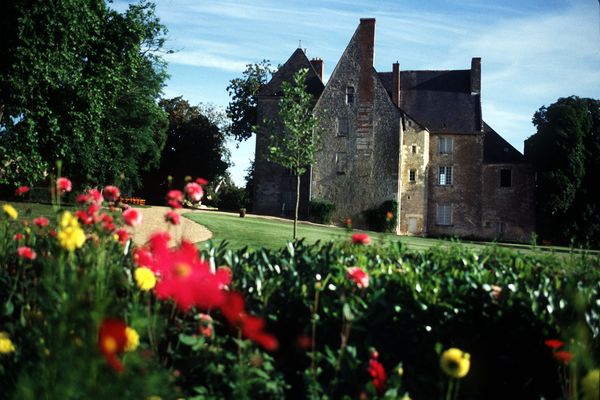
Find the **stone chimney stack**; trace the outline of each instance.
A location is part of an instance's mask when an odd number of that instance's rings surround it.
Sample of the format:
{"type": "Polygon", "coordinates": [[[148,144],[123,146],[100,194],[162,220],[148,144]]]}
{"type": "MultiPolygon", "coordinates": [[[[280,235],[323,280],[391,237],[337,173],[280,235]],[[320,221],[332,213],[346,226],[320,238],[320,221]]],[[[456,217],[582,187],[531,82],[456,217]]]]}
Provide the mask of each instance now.
{"type": "Polygon", "coordinates": [[[375,23],[377,21],[373,18],[360,18],[358,43],[359,41],[359,63],[360,69],[358,95],[359,95],[359,100],[365,102],[372,102],[374,97],[374,93],[372,73],[374,62],[375,23]]]}
{"type": "Polygon", "coordinates": [[[398,107],[400,106],[400,89],[401,91],[400,82],[400,67],[398,62],[397,62],[393,64],[392,75],[392,99],[394,104],[398,107]]]}
{"type": "Polygon", "coordinates": [[[315,71],[321,80],[322,81],[323,81],[324,71],[324,61],[320,58],[314,58],[310,60],[310,61],[315,71]]]}
{"type": "Polygon", "coordinates": [[[477,57],[473,57],[471,63],[471,94],[481,94],[481,58],[477,57]]]}

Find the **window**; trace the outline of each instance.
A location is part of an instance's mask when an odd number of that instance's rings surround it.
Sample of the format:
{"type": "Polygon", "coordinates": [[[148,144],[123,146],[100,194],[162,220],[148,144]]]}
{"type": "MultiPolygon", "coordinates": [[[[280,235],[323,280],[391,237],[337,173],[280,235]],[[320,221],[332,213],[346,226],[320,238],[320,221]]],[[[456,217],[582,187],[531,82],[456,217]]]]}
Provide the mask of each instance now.
{"type": "Polygon", "coordinates": [[[338,175],[343,175],[346,173],[347,165],[347,157],[346,153],[343,153],[339,152],[341,153],[336,153],[335,164],[336,162],[336,170],[338,175]]]}
{"type": "Polygon", "coordinates": [[[354,104],[355,91],[354,87],[350,86],[347,86],[346,89],[346,103],[350,105],[354,104]]]}
{"type": "Polygon", "coordinates": [[[439,185],[452,185],[452,166],[440,166],[439,169],[439,177],[438,181],[439,185]]]}
{"type": "Polygon", "coordinates": [[[512,182],[511,181],[511,169],[501,169],[500,172],[500,187],[511,187],[512,182]]]}
{"type": "Polygon", "coordinates": [[[417,153],[417,147],[416,145],[412,145],[412,153],[415,154],[417,153]]]}
{"type": "Polygon", "coordinates": [[[344,136],[348,136],[349,130],[349,122],[347,118],[338,118],[338,125],[337,136],[344,137],[344,136]]]}
{"type": "Polygon", "coordinates": [[[436,220],[436,224],[439,225],[452,225],[452,205],[450,204],[439,204],[437,205],[436,220]]]}
{"type": "Polygon", "coordinates": [[[416,180],[416,170],[412,169],[409,172],[409,181],[411,182],[415,182],[416,180]]]}
{"type": "Polygon", "coordinates": [[[439,154],[451,154],[453,150],[453,139],[450,138],[440,137],[438,141],[438,150],[439,154]]]}

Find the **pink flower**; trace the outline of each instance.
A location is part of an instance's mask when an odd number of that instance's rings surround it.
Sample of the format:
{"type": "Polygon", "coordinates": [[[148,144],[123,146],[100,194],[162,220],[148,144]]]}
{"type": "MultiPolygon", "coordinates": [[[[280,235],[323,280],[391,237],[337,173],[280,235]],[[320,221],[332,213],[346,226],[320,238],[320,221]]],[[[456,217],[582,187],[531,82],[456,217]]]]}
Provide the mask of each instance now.
{"type": "Polygon", "coordinates": [[[199,329],[200,334],[207,338],[211,337],[213,332],[212,323],[213,320],[211,316],[207,314],[201,313],[198,316],[200,320],[200,324],[199,329]]]}
{"type": "Polygon", "coordinates": [[[368,372],[372,379],[373,386],[378,394],[381,395],[385,392],[386,385],[387,375],[384,368],[382,364],[377,360],[378,356],[377,352],[373,352],[369,361],[368,372]]]}
{"type": "Polygon", "coordinates": [[[34,260],[37,256],[34,250],[33,251],[30,247],[24,246],[20,246],[22,247],[18,247],[17,252],[20,257],[26,259],[30,260],[34,260]]]}
{"type": "Polygon", "coordinates": [[[120,192],[118,188],[116,186],[108,185],[103,189],[104,198],[105,197],[107,201],[112,202],[113,202],[117,201],[120,196],[120,192]]]}
{"type": "Polygon", "coordinates": [[[154,264],[153,254],[148,249],[142,248],[137,248],[133,254],[133,259],[136,266],[141,267],[147,267],[151,268],[154,264]]]}
{"type": "Polygon", "coordinates": [[[143,216],[141,212],[136,209],[132,208],[128,209],[123,212],[123,218],[126,224],[133,227],[141,225],[143,218],[143,216]]]}
{"type": "Polygon", "coordinates": [[[196,183],[200,185],[203,185],[204,186],[208,184],[208,181],[205,179],[200,177],[196,179],[196,183]]]}
{"type": "Polygon", "coordinates": [[[361,268],[357,267],[350,267],[347,271],[348,278],[354,281],[359,288],[367,288],[369,285],[369,275],[362,270],[361,268]]]}
{"type": "Polygon", "coordinates": [[[27,186],[19,186],[15,191],[15,195],[18,196],[22,196],[26,194],[30,191],[30,188],[27,186]]]}
{"type": "Polygon", "coordinates": [[[59,192],[62,193],[67,192],[71,192],[72,188],[72,184],[70,180],[69,179],[64,177],[59,177],[56,182],[56,186],[59,192]]]}
{"type": "Polygon", "coordinates": [[[371,240],[367,233],[356,233],[352,235],[352,243],[362,245],[367,245],[371,243],[371,240]]]}
{"type": "Polygon", "coordinates": [[[191,201],[198,202],[202,199],[204,192],[202,188],[199,184],[194,182],[189,182],[185,187],[185,191],[188,197],[191,201]]]}
{"type": "Polygon", "coordinates": [[[16,233],[13,237],[13,238],[15,241],[19,241],[25,238],[25,235],[21,233],[16,233]]]}
{"type": "Polygon", "coordinates": [[[116,237],[119,242],[124,245],[127,241],[129,239],[129,235],[127,231],[124,229],[119,229],[115,231],[115,233],[116,237]]]}
{"type": "Polygon", "coordinates": [[[170,211],[168,211],[165,215],[165,221],[172,224],[173,225],[178,225],[180,222],[180,216],[176,211],[172,210],[170,211]]]}
{"type": "Polygon", "coordinates": [[[115,230],[115,227],[113,219],[110,215],[103,213],[98,217],[101,222],[102,220],[102,227],[106,230],[111,232],[115,230]]]}
{"type": "Polygon", "coordinates": [[[33,223],[37,226],[41,228],[45,227],[49,225],[49,221],[47,218],[43,217],[38,217],[34,219],[33,218],[33,223]]]}
{"type": "Polygon", "coordinates": [[[183,198],[183,194],[181,191],[177,190],[172,190],[167,193],[166,200],[167,198],[167,204],[172,208],[181,208],[182,206],[183,198]]]}

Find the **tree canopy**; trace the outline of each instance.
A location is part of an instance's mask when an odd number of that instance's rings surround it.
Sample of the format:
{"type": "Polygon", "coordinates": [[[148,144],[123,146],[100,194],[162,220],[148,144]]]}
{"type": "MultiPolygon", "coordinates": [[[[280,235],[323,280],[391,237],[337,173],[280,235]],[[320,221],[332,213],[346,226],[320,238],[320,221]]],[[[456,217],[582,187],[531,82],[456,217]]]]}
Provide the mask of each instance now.
{"type": "Polygon", "coordinates": [[[145,1],[132,5],[123,13],[110,9],[104,0],[25,0],[9,2],[3,6],[0,22],[3,43],[0,48],[0,184],[18,185],[39,182],[52,173],[56,160],[62,160],[63,173],[79,184],[99,185],[111,182],[128,188],[140,186],[140,171],[156,165],[165,139],[166,113],[156,104],[166,78],[165,66],[157,52],[163,47],[166,30],[155,16],[154,5],[145,1]]]}
{"type": "Polygon", "coordinates": [[[579,244],[600,247],[600,189],[597,184],[600,173],[600,100],[572,97],[562,98],[548,107],[541,107],[534,115],[533,122],[537,129],[537,133],[530,137],[525,144],[526,155],[533,163],[536,173],[536,201],[538,230],[542,237],[557,242],[569,243],[572,239],[579,244]]]}
{"type": "Polygon", "coordinates": [[[257,97],[260,90],[270,79],[277,69],[273,68],[268,60],[262,60],[261,62],[253,64],[248,64],[241,78],[236,78],[231,80],[227,90],[231,100],[226,110],[227,117],[231,120],[231,124],[228,129],[228,133],[238,141],[246,140],[251,137],[257,124],[257,97]]]}
{"type": "Polygon", "coordinates": [[[204,105],[192,106],[180,96],[172,99],[162,99],[159,104],[168,115],[168,126],[166,143],[161,154],[159,166],[145,174],[144,181],[144,193],[148,198],[157,197],[153,200],[162,199],[169,183],[176,187],[182,187],[186,177],[201,177],[211,181],[218,177],[224,176],[229,165],[229,153],[226,147],[226,138],[224,130],[218,126],[223,120],[221,113],[215,107],[204,105]]]}

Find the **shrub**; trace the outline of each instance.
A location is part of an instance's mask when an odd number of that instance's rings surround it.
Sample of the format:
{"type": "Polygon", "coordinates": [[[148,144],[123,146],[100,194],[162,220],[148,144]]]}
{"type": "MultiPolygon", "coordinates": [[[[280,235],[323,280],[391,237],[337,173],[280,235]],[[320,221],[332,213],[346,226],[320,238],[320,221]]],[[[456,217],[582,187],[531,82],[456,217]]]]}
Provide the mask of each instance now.
{"type": "Polygon", "coordinates": [[[233,211],[238,211],[241,207],[246,207],[247,201],[247,196],[246,192],[244,188],[239,188],[233,185],[222,186],[219,192],[215,196],[216,204],[218,208],[222,210],[233,211]]]}
{"type": "Polygon", "coordinates": [[[335,205],[333,203],[323,200],[311,200],[309,203],[309,215],[311,219],[318,223],[325,224],[330,224],[332,219],[332,215],[335,209],[335,205]]]}
{"type": "Polygon", "coordinates": [[[389,200],[382,203],[379,207],[367,210],[362,213],[370,229],[374,231],[383,232],[394,232],[398,222],[397,216],[398,212],[398,202],[395,200],[389,200]]]}

